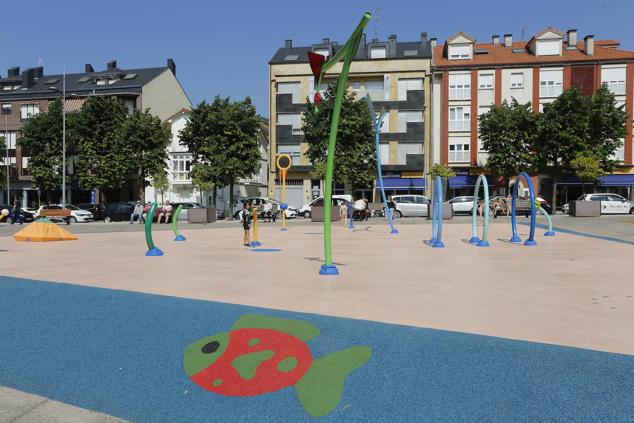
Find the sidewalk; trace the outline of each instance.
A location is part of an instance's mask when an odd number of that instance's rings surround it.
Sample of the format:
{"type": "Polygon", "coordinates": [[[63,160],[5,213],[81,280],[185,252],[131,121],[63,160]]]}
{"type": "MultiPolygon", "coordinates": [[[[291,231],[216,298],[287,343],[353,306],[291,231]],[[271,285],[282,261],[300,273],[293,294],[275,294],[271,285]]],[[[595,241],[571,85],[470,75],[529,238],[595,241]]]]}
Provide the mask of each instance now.
{"type": "Polygon", "coordinates": [[[126,421],[121,419],[47,399],[47,398],[26,393],[6,387],[0,387],[0,423],[126,423],[126,421]]]}

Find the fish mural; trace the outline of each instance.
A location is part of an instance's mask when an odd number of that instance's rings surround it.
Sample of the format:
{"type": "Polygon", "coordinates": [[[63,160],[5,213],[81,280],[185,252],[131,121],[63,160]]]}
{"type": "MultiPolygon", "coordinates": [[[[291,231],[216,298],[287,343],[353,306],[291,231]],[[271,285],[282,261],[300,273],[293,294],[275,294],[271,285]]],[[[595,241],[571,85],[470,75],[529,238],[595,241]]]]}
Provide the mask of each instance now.
{"type": "Polygon", "coordinates": [[[189,345],[184,352],[184,370],[193,382],[206,390],[225,396],[254,396],[276,391],[291,386],[295,388],[298,399],[307,413],[315,417],[327,415],[335,409],[340,401],[346,379],[349,374],[367,362],[372,354],[371,348],[366,346],[355,346],[318,358],[313,357],[307,342],[320,334],[319,328],[304,321],[250,314],[239,318],[227,332],[205,337],[189,345]]]}

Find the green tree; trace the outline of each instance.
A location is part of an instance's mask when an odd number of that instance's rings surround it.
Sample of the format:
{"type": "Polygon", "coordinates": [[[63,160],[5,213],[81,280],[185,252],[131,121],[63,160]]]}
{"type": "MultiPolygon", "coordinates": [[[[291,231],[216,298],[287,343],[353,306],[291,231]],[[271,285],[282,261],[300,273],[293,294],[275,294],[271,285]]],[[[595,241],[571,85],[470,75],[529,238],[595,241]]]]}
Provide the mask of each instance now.
{"type": "Polygon", "coordinates": [[[496,174],[503,177],[507,186],[510,178],[524,171],[532,170],[534,163],[534,144],[538,126],[538,117],[530,110],[530,103],[522,104],[513,99],[510,104],[505,100],[501,106],[493,108],[488,112],[479,116],[479,135],[482,141],[483,149],[487,151],[487,167],[496,174]]]}
{"type": "MultiPolygon", "coordinates": [[[[49,103],[47,111],[33,116],[27,120],[21,129],[20,142],[24,153],[29,156],[29,163],[28,168],[33,179],[32,185],[47,193],[47,200],[51,201],[51,191],[60,189],[62,182],[62,177],[61,173],[62,165],[63,110],[62,103],[59,99],[49,103]]],[[[70,139],[70,132],[66,136],[70,139]]]]}
{"type": "Polygon", "coordinates": [[[260,152],[258,142],[259,118],[249,96],[243,101],[232,102],[229,98],[221,98],[217,95],[211,104],[204,101],[191,111],[187,125],[180,133],[181,144],[187,146],[193,157],[192,166],[192,173],[195,177],[198,185],[211,185],[218,187],[230,186],[230,204],[233,205],[233,186],[241,178],[247,178],[256,173],[260,165],[260,152]],[[202,165],[205,169],[197,170],[202,165]]]}
{"type": "Polygon", "coordinates": [[[169,189],[169,182],[167,177],[167,173],[165,167],[164,167],[155,170],[157,171],[151,175],[152,184],[156,191],[161,191],[161,203],[164,203],[164,192],[169,189]]]}
{"type": "Polygon", "coordinates": [[[170,128],[162,124],[158,117],[151,114],[148,109],[143,112],[136,111],[123,122],[117,133],[117,144],[125,147],[125,161],[128,165],[127,174],[135,174],[138,179],[138,199],[144,199],[145,187],[149,185],[148,177],[165,174],[165,164],[168,158],[167,148],[171,140],[171,133],[170,128]]]}
{"type": "Polygon", "coordinates": [[[130,167],[130,156],[124,137],[118,136],[119,131],[127,117],[127,109],[115,97],[92,96],[87,99],[81,110],[71,122],[74,135],[74,146],[78,155],[77,168],[79,185],[81,189],[88,190],[99,187],[102,203],[105,199],[104,189],[121,187],[125,183],[130,167]]]}
{"type": "Polygon", "coordinates": [[[614,152],[619,148],[623,146],[623,139],[627,134],[626,124],[627,120],[627,114],[624,109],[625,105],[618,106],[614,95],[604,83],[599,90],[592,96],[589,102],[589,131],[587,151],[594,157],[596,157],[605,173],[613,171],[614,167],[617,162],[614,158],[614,152]]]}
{"type": "MultiPolygon", "coordinates": [[[[373,117],[371,117],[367,106],[364,102],[355,100],[355,95],[347,90],[343,100],[337,136],[337,144],[334,161],[334,180],[340,183],[347,183],[356,186],[366,186],[371,185],[374,179],[376,163],[374,138],[373,117]]],[[[307,100],[303,123],[304,140],[309,145],[305,155],[313,165],[315,176],[323,179],[325,172],[325,164],[327,157],[328,138],[332,117],[337,87],[338,83],[332,83],[328,88],[321,102],[318,107],[307,100]]]]}
{"type": "Polygon", "coordinates": [[[439,176],[444,179],[448,179],[455,176],[455,172],[449,167],[443,165],[439,163],[435,163],[431,168],[428,174],[432,180],[432,182],[439,176]]]}
{"type": "MultiPolygon", "coordinates": [[[[192,184],[196,187],[201,190],[201,194],[205,194],[204,191],[213,191],[213,205],[217,206],[216,202],[217,198],[217,188],[212,181],[214,180],[213,174],[213,170],[211,166],[205,163],[198,163],[191,169],[190,175],[192,180],[192,184]]],[[[204,198],[204,195],[200,196],[204,198]]]]}
{"type": "Polygon", "coordinates": [[[575,173],[581,180],[583,193],[585,194],[585,182],[591,182],[596,187],[599,177],[605,173],[604,169],[599,160],[595,156],[589,155],[586,153],[580,153],[572,160],[570,164],[575,173]]]}

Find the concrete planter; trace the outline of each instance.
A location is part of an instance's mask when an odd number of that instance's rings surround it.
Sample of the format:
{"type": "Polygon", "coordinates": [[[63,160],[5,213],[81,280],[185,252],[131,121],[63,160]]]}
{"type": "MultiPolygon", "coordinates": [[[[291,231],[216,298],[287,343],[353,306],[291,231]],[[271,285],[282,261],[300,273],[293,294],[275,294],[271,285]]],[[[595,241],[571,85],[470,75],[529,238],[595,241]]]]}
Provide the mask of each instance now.
{"type": "Polygon", "coordinates": [[[576,217],[597,217],[601,216],[601,201],[573,201],[569,203],[569,215],[576,217]]]}
{"type": "Polygon", "coordinates": [[[216,221],[216,210],[213,206],[208,208],[192,208],[188,209],[188,223],[212,223],[216,221]]]}
{"type": "MultiPolygon", "coordinates": [[[[443,204],[442,217],[443,220],[448,220],[453,218],[453,210],[452,206],[447,204],[443,204]]],[[[431,219],[432,217],[433,210],[433,206],[431,202],[428,205],[428,210],[427,219],[431,219]]]]}
{"type": "MultiPolygon", "coordinates": [[[[312,206],[311,211],[311,222],[324,222],[324,207],[320,207],[312,206]]],[[[339,207],[334,205],[331,211],[331,220],[332,222],[341,220],[339,212],[339,207]]]]}

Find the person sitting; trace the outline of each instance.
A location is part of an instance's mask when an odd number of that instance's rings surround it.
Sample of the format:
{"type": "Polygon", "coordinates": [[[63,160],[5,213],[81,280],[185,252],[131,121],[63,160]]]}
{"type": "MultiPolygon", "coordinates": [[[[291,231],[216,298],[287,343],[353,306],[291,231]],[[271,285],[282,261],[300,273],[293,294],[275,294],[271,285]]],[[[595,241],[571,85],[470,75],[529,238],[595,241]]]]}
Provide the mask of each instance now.
{"type": "Polygon", "coordinates": [[[268,223],[272,221],[272,203],[264,200],[263,201],[262,207],[263,211],[263,217],[267,219],[268,219],[268,223]]]}
{"type": "Polygon", "coordinates": [[[165,221],[164,223],[168,224],[173,209],[169,201],[166,201],[166,203],[162,208],[158,218],[158,223],[160,224],[163,218],[164,217],[165,217],[165,221]]]}
{"type": "Polygon", "coordinates": [[[493,206],[493,218],[497,218],[498,214],[502,214],[504,211],[502,200],[503,199],[498,198],[495,202],[493,206]]]}
{"type": "Polygon", "coordinates": [[[143,215],[142,213],[143,209],[140,201],[137,201],[131,214],[130,219],[130,224],[133,224],[134,222],[135,217],[138,216],[138,223],[141,224],[143,220],[143,215]]]}
{"type": "Polygon", "coordinates": [[[142,218],[143,216],[143,221],[145,222],[147,218],[147,214],[148,214],[151,207],[151,202],[147,202],[144,206],[143,209],[142,218]]]}

